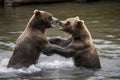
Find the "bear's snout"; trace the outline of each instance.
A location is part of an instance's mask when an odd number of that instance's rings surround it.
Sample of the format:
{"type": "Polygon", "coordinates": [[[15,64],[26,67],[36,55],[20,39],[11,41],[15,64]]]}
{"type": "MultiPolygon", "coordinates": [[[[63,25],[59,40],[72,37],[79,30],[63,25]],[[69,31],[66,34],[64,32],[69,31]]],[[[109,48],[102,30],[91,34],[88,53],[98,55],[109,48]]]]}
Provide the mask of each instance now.
{"type": "Polygon", "coordinates": [[[62,23],[60,20],[58,23],[61,27],[62,23]]]}
{"type": "Polygon", "coordinates": [[[59,19],[55,21],[57,22],[54,23],[60,24],[60,20],[59,19]]]}
{"type": "Polygon", "coordinates": [[[55,23],[59,23],[60,20],[58,18],[52,17],[52,18],[54,22],[55,23]]]}

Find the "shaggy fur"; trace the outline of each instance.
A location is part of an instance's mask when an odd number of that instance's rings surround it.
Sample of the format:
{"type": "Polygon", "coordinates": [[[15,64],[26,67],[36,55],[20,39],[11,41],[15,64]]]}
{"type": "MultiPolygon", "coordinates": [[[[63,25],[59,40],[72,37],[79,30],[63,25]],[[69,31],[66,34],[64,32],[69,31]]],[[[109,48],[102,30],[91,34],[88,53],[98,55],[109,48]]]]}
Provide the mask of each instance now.
{"type": "Polygon", "coordinates": [[[92,39],[91,35],[86,26],[83,20],[80,20],[79,17],[75,17],[77,18],[68,18],[67,20],[63,21],[60,22],[61,29],[60,27],[60,29],[67,33],[69,33],[69,34],[73,36],[70,39],[66,40],[55,38],[56,39],[52,39],[48,40],[53,44],[56,44],[56,41],[58,41],[57,44],[58,45],[66,48],[65,49],[65,50],[61,52],[60,53],[58,49],[58,51],[56,50],[48,50],[47,53],[52,52],[53,52],[60,55],[65,57],[67,58],[72,57],[74,62],[75,66],[80,67],[84,67],[88,68],[97,69],[101,68],[101,67],[98,55],[95,47],[92,41],[92,39]],[[64,47],[64,42],[66,44],[64,47]],[[66,51],[68,52],[70,53],[66,53],[66,51]]]}
{"type": "MultiPolygon", "coordinates": [[[[41,53],[43,49],[53,47],[55,47],[51,45],[44,34],[45,30],[48,28],[54,27],[54,25],[53,27],[54,23],[58,20],[56,19],[52,16],[53,15],[45,11],[34,10],[34,14],[33,15],[29,21],[26,28],[23,32],[18,38],[16,42],[16,45],[12,55],[9,62],[7,66],[8,68],[10,67],[14,68],[18,69],[16,68],[28,67],[32,64],[36,64],[38,60],[40,53],[40,51],[41,53]]],[[[45,55],[51,55],[49,54],[45,53],[47,54],[45,55]]]]}

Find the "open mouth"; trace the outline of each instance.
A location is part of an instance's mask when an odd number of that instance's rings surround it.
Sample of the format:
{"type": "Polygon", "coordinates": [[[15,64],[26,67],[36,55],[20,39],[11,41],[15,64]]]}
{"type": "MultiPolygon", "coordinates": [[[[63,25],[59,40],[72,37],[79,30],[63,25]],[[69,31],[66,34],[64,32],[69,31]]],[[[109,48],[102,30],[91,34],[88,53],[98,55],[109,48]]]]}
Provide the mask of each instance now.
{"type": "Polygon", "coordinates": [[[60,20],[59,22],[60,28],[58,29],[63,30],[64,28],[64,26],[62,22],[60,20]]]}
{"type": "Polygon", "coordinates": [[[56,27],[56,23],[52,22],[51,23],[51,28],[55,28],[56,27]]]}
{"type": "Polygon", "coordinates": [[[51,24],[51,28],[55,28],[56,27],[55,24],[51,24]]]}
{"type": "Polygon", "coordinates": [[[60,24],[60,28],[58,29],[63,30],[64,30],[64,25],[62,24],[60,24]]]}
{"type": "Polygon", "coordinates": [[[64,30],[64,26],[62,25],[61,24],[59,29],[61,30],[64,30]]]}

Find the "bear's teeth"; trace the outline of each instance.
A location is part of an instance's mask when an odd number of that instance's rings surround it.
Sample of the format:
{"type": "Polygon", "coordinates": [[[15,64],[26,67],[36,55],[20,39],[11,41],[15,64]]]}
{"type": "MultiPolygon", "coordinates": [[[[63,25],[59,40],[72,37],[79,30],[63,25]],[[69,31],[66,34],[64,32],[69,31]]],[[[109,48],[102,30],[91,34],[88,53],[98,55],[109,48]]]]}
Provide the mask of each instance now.
{"type": "Polygon", "coordinates": [[[61,30],[63,30],[63,27],[58,28],[61,30]]]}
{"type": "Polygon", "coordinates": [[[53,23],[52,25],[52,28],[56,27],[53,23]]]}

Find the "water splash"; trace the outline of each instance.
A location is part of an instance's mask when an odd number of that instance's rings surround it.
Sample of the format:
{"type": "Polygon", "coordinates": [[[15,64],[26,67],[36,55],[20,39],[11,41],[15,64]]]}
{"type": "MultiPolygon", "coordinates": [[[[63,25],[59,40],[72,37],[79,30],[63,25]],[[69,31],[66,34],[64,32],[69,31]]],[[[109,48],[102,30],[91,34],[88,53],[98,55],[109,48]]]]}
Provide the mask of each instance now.
{"type": "Polygon", "coordinates": [[[18,69],[8,68],[7,69],[7,65],[9,61],[9,59],[7,58],[5,59],[3,59],[0,63],[0,73],[12,73],[10,72],[15,73],[31,73],[39,71],[40,71],[42,70],[34,65],[29,66],[31,67],[25,69],[25,68],[18,69]]]}
{"type": "Polygon", "coordinates": [[[112,38],[116,37],[112,35],[107,35],[106,37],[112,38]]]}
{"type": "Polygon", "coordinates": [[[22,33],[24,31],[18,31],[16,32],[7,32],[13,34],[19,33],[22,33]]]}
{"type": "Polygon", "coordinates": [[[42,62],[37,65],[40,65],[41,68],[52,69],[57,69],[65,67],[73,67],[73,65],[72,61],[63,61],[55,60],[52,62],[42,62]]]}
{"type": "Polygon", "coordinates": [[[14,43],[10,43],[0,42],[0,46],[1,45],[7,46],[13,49],[15,46],[15,44],[14,43]]]}
{"type": "Polygon", "coordinates": [[[41,62],[35,65],[32,65],[28,68],[15,69],[11,68],[7,68],[7,65],[9,61],[9,58],[6,58],[1,61],[0,62],[0,73],[12,73],[10,72],[15,73],[32,73],[41,71],[41,69],[57,69],[65,67],[73,67],[73,65],[72,61],[63,61],[55,60],[52,62],[44,61],[46,62],[41,62]]]}

